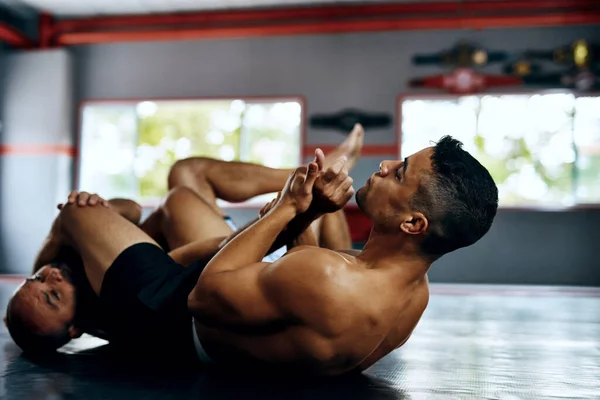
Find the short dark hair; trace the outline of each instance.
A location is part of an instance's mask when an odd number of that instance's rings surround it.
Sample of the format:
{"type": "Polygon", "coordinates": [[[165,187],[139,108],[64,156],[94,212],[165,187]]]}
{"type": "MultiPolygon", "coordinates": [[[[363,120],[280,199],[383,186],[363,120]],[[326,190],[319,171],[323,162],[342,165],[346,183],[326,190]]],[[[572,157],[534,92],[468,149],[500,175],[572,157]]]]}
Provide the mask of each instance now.
{"type": "Polygon", "coordinates": [[[454,250],[474,244],[488,232],[496,215],[498,206],[498,190],[488,170],[470,154],[462,148],[463,144],[450,136],[443,136],[433,148],[433,153],[431,158],[433,173],[425,178],[411,201],[411,207],[425,214],[429,222],[428,233],[421,245],[421,250],[428,255],[439,257],[454,250]]]}
{"type": "Polygon", "coordinates": [[[35,354],[49,353],[53,352],[67,343],[71,340],[67,324],[58,331],[45,334],[38,333],[25,317],[23,313],[13,309],[12,304],[15,300],[14,296],[9,302],[6,314],[5,323],[11,337],[16,344],[20,347],[23,352],[35,354]]]}

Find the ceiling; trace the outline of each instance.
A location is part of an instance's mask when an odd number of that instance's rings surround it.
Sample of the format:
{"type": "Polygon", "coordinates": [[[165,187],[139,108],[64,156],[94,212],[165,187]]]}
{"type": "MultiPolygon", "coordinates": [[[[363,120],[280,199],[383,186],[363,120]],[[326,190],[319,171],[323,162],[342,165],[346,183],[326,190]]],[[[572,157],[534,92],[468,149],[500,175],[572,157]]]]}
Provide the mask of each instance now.
{"type": "MultiPolygon", "coordinates": [[[[82,17],[107,15],[143,14],[184,12],[206,10],[291,6],[313,5],[328,4],[326,5],[343,4],[374,3],[381,3],[383,0],[0,0],[0,4],[14,10],[21,10],[26,8],[33,9],[39,12],[47,12],[57,17],[82,17]]],[[[414,0],[393,0],[388,2],[395,2],[399,3],[418,2],[414,0]]],[[[426,3],[426,0],[419,0],[426,3]]]]}

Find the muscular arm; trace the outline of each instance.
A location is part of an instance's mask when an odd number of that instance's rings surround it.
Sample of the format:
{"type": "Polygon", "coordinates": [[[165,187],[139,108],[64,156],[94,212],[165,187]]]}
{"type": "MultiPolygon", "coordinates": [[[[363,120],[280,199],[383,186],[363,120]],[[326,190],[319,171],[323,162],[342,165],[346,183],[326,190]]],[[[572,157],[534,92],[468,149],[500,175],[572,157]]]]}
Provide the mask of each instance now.
{"type": "Polygon", "coordinates": [[[340,286],[327,284],[331,276],[331,271],[339,271],[338,267],[345,267],[346,262],[329,250],[303,246],[295,249],[273,263],[257,263],[232,271],[201,277],[199,284],[188,299],[188,305],[195,319],[208,326],[243,331],[263,328],[291,321],[297,324],[302,323],[326,332],[328,322],[325,314],[314,310],[323,310],[324,304],[329,304],[339,291],[333,292],[331,288],[340,286]],[[307,259],[312,261],[307,266],[307,259]]]}
{"type": "MultiPolygon", "coordinates": [[[[266,254],[267,255],[287,244],[289,248],[294,246],[304,244],[309,245],[311,232],[308,232],[311,224],[323,214],[310,210],[304,213],[296,215],[287,225],[283,231],[279,233],[273,244],[269,249],[266,254]]],[[[256,218],[245,225],[230,236],[221,245],[221,247],[225,246],[242,232],[254,225],[261,218],[256,218]]],[[[314,244],[316,241],[313,234],[314,244]]]]}
{"type": "Polygon", "coordinates": [[[195,318],[206,325],[249,326],[268,324],[280,318],[281,314],[276,304],[269,299],[265,286],[266,268],[268,264],[260,262],[274,242],[277,236],[294,217],[295,209],[288,207],[277,207],[240,233],[214,256],[203,271],[196,286],[188,298],[188,305],[195,318]]]}
{"type": "Polygon", "coordinates": [[[291,207],[277,207],[270,211],[269,213],[249,227],[241,232],[225,245],[211,260],[203,271],[202,276],[235,270],[254,263],[259,262],[263,259],[281,232],[295,216],[295,210],[291,207]]]}

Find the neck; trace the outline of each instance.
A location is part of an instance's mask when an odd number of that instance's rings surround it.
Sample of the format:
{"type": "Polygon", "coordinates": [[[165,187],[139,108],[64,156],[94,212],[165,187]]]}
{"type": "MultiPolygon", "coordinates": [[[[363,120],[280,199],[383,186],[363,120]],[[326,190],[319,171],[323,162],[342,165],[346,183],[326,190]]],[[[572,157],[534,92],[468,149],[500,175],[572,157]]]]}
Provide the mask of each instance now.
{"type": "Polygon", "coordinates": [[[367,264],[371,268],[389,268],[400,269],[417,279],[422,278],[427,272],[434,261],[426,257],[418,250],[418,244],[408,238],[406,234],[387,231],[373,227],[369,237],[362,251],[357,257],[367,264]]]}

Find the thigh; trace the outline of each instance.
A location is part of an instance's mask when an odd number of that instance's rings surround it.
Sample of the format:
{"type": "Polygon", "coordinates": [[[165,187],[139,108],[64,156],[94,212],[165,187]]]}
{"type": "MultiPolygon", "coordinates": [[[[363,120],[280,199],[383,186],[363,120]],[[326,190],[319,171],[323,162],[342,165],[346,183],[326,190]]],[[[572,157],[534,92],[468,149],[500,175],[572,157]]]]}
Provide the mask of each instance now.
{"type": "Polygon", "coordinates": [[[320,229],[319,243],[320,247],[335,250],[352,249],[352,243],[349,226],[343,209],[333,213],[325,214],[322,218],[320,229]]]}
{"type": "Polygon", "coordinates": [[[231,235],[234,231],[225,221],[222,215],[216,213],[213,207],[191,189],[184,187],[177,187],[170,191],[162,207],[162,233],[168,244],[171,250],[175,249],[195,241],[201,241],[219,237],[225,237],[231,235]]]}
{"type": "Polygon", "coordinates": [[[60,216],[61,229],[65,234],[68,243],[76,249],[81,256],[88,279],[94,291],[99,294],[105,274],[118,256],[126,249],[138,243],[150,243],[158,246],[155,241],[138,227],[115,212],[105,207],[98,206],[94,207],[79,207],[75,205],[67,205],[62,210],[60,216]]]}

